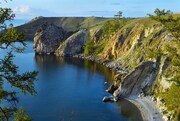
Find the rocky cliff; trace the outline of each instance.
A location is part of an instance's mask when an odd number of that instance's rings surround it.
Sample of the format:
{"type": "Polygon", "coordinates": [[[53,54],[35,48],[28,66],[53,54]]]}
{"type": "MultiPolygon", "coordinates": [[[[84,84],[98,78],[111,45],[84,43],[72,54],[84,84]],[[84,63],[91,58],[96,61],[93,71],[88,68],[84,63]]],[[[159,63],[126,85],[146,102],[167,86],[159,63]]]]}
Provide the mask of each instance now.
{"type": "Polygon", "coordinates": [[[59,56],[70,56],[81,53],[83,52],[85,44],[88,39],[87,37],[88,33],[88,30],[87,29],[83,29],[81,30],[80,30],[71,36],[67,39],[61,44],[60,44],[58,48],[55,52],[56,55],[59,56]]]}
{"type": "MultiPolygon", "coordinates": [[[[175,61],[175,58],[179,58],[180,53],[179,48],[179,41],[160,23],[149,18],[140,18],[136,19],[130,19],[114,20],[110,20],[104,23],[99,23],[95,26],[88,27],[88,30],[84,29],[76,32],[54,48],[56,55],[64,56],[68,55],[92,60],[105,65],[116,71],[117,75],[115,76],[115,80],[111,88],[107,90],[115,96],[113,100],[117,101],[118,99],[125,98],[131,98],[135,99],[149,95],[152,96],[154,101],[162,107],[161,112],[164,116],[165,115],[164,119],[169,120],[176,120],[177,118],[179,108],[178,107],[180,103],[180,95],[179,91],[180,87],[177,83],[172,80],[177,74],[175,69],[179,70],[179,66],[171,64],[175,61]],[[80,54],[82,55],[75,55],[80,54]]],[[[51,41],[52,43],[55,41],[51,41]]]]}
{"type": "Polygon", "coordinates": [[[92,50],[85,54],[94,56],[111,63],[106,66],[110,67],[117,72],[116,80],[113,85],[119,87],[115,90],[111,91],[115,97],[124,98],[131,98],[135,99],[140,97],[150,95],[156,98],[161,98],[155,101],[157,104],[161,103],[161,111],[164,116],[164,119],[169,120],[176,120],[180,104],[179,98],[180,93],[174,90],[179,90],[178,81],[174,82],[172,78],[176,78],[178,72],[176,70],[180,69],[177,63],[180,61],[176,60],[176,65],[173,65],[173,58],[179,58],[180,52],[178,48],[180,43],[177,39],[173,37],[172,33],[168,31],[162,24],[149,18],[142,18],[140,19],[135,19],[127,20],[123,25],[116,28],[112,26],[118,21],[112,21],[114,22],[106,24],[102,27],[103,33],[97,38],[95,33],[99,33],[97,27],[90,30],[94,33],[89,36],[91,36],[91,42],[87,43],[87,45],[85,49],[92,50]],[[110,32],[107,28],[111,28],[110,32]],[[111,24],[111,26],[107,25],[111,24]]]}
{"type": "Polygon", "coordinates": [[[35,35],[34,40],[34,48],[36,53],[41,54],[47,54],[54,53],[56,49],[57,49],[61,42],[62,42],[67,38],[68,32],[66,32],[63,28],[55,26],[56,25],[52,24],[46,22],[42,24],[41,27],[39,27],[35,35]]]}
{"type": "Polygon", "coordinates": [[[159,68],[159,64],[157,62],[147,61],[149,62],[145,62],[140,65],[133,71],[126,76],[119,85],[119,87],[113,94],[114,96],[119,97],[131,97],[129,96],[137,97],[141,94],[146,95],[151,89],[152,85],[154,82],[157,76],[157,73],[159,68]]]}
{"type": "Polygon", "coordinates": [[[37,29],[43,24],[41,23],[49,22],[47,23],[51,23],[59,27],[61,27],[65,30],[69,32],[72,31],[76,31],[80,29],[81,28],[88,28],[102,22],[102,23],[110,18],[94,17],[37,17],[33,19],[27,23],[23,24],[25,25],[21,25],[17,27],[16,28],[20,31],[26,31],[27,33],[25,37],[26,40],[31,40],[29,41],[33,40],[35,34],[37,29]]]}

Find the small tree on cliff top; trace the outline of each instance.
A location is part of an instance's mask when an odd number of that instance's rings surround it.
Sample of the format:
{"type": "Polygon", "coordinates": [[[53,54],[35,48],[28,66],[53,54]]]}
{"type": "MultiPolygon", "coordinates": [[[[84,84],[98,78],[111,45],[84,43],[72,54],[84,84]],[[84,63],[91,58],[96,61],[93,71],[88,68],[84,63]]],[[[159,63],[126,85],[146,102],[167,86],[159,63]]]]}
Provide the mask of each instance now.
{"type": "Polygon", "coordinates": [[[119,20],[122,16],[123,12],[122,11],[118,11],[117,14],[114,15],[114,16],[119,18],[119,20]]]}
{"type": "Polygon", "coordinates": [[[164,10],[166,9],[161,10],[157,8],[154,12],[155,15],[148,14],[148,16],[152,19],[153,19],[162,23],[166,29],[170,31],[174,37],[180,41],[180,17],[173,16],[173,13],[169,10],[164,10]]]}

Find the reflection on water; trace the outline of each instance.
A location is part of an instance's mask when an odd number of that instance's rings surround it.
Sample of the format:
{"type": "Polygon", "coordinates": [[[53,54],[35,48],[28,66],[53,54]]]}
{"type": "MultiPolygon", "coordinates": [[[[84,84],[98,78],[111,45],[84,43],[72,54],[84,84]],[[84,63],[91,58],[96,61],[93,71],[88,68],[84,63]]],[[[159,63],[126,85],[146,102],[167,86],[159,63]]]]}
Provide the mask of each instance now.
{"type": "MultiPolygon", "coordinates": [[[[33,43],[29,42],[27,43],[28,47],[24,54],[19,54],[15,53],[15,58],[14,62],[20,67],[19,70],[26,71],[39,70],[38,81],[34,84],[38,95],[34,96],[28,95],[24,96],[19,94],[20,100],[18,106],[23,106],[28,114],[32,116],[34,121],[141,121],[141,117],[139,112],[137,108],[129,102],[124,100],[117,103],[103,103],[102,100],[103,97],[109,95],[109,94],[105,92],[109,85],[112,81],[114,77],[114,73],[102,65],[86,60],[71,58],[67,58],[57,57],[53,55],[35,55],[32,48],[33,43]],[[104,83],[106,80],[107,84],[104,83]]],[[[6,52],[0,51],[0,56],[6,52]]]]}
{"type": "Polygon", "coordinates": [[[135,121],[143,121],[142,118],[141,114],[139,110],[135,105],[130,102],[126,100],[122,100],[118,102],[118,106],[120,111],[121,111],[121,115],[125,116],[126,117],[130,117],[130,120],[135,121]]]}
{"type": "MultiPolygon", "coordinates": [[[[141,121],[142,119],[139,110],[131,103],[129,101],[123,100],[117,103],[109,103],[105,104],[101,102],[101,100],[104,95],[108,95],[104,90],[107,88],[112,81],[114,77],[115,73],[110,70],[104,66],[91,61],[75,58],[69,58],[57,57],[53,55],[35,55],[35,59],[37,66],[38,70],[42,71],[45,73],[48,68],[48,72],[53,72],[53,73],[57,72],[60,68],[63,68],[63,71],[66,71],[66,67],[68,64],[68,69],[73,68],[74,68],[76,73],[77,78],[74,78],[76,81],[80,79],[82,74],[82,69],[84,73],[85,72],[86,72],[87,78],[83,78],[83,82],[87,82],[87,84],[92,86],[96,86],[99,85],[95,83],[92,85],[90,81],[93,81],[92,77],[95,75],[99,74],[104,76],[103,81],[101,82],[105,81],[109,83],[106,85],[102,83],[101,83],[102,88],[103,86],[103,92],[99,93],[101,94],[96,95],[96,92],[98,93],[99,89],[95,89],[93,88],[95,91],[91,90],[93,93],[88,97],[88,101],[87,99],[79,99],[82,100],[86,100],[87,105],[86,107],[89,113],[96,113],[88,107],[93,105],[91,104],[99,105],[94,109],[97,110],[101,110],[98,107],[103,109],[103,111],[98,111],[96,114],[99,114],[98,119],[94,118],[92,118],[92,120],[109,121],[114,121],[119,120],[124,121],[128,120],[135,121],[141,121]],[[95,97],[99,97],[98,100],[94,100],[92,104],[89,98],[93,98],[92,94],[95,97]],[[107,105],[108,109],[104,109],[107,105]],[[106,106],[102,108],[101,105],[106,106]],[[113,110],[114,114],[111,114],[112,112],[113,110]],[[116,114],[115,118],[113,116],[116,114]],[[111,116],[109,115],[108,117],[109,112],[111,116]],[[104,113],[107,112],[108,112],[108,113],[104,113]]],[[[88,94],[86,89],[88,89],[87,85],[83,87],[84,90],[83,90],[86,96],[79,94],[78,98],[85,98],[88,94]]],[[[72,117],[75,116],[75,117],[79,115],[78,111],[72,110],[71,115],[72,113],[72,117]]],[[[74,74],[70,72],[69,72],[68,76],[73,76],[74,74]]],[[[98,78],[96,76],[94,80],[98,82],[98,78]]],[[[86,120],[90,120],[87,115],[86,120]]],[[[77,97],[76,97],[72,100],[75,101],[77,97]]],[[[50,73],[46,73],[49,75],[50,77],[50,73]]],[[[62,114],[65,115],[65,112],[62,114]]],[[[75,93],[79,93],[77,92],[75,91],[75,93]]],[[[81,117],[85,116],[86,115],[81,116],[81,117]]],[[[63,116],[62,119],[64,119],[63,116]]],[[[82,118],[81,119],[78,120],[82,120],[82,118]]],[[[61,75],[60,73],[59,76],[61,75]]],[[[80,102],[83,103],[85,102],[80,102]]],[[[78,105],[81,106],[83,105],[78,105]]]]}
{"type": "Polygon", "coordinates": [[[115,74],[115,73],[106,67],[100,64],[87,60],[77,58],[73,58],[73,59],[68,57],[64,58],[65,57],[59,57],[52,55],[40,55],[36,54],[35,56],[35,60],[39,69],[52,68],[54,69],[58,67],[58,66],[62,66],[66,64],[73,65],[77,67],[75,68],[80,68],[84,69],[84,68],[88,70],[88,75],[90,76],[94,74],[95,73],[100,73],[105,75],[105,80],[103,81],[108,82],[110,82],[108,81],[112,82],[114,78],[115,74]]]}

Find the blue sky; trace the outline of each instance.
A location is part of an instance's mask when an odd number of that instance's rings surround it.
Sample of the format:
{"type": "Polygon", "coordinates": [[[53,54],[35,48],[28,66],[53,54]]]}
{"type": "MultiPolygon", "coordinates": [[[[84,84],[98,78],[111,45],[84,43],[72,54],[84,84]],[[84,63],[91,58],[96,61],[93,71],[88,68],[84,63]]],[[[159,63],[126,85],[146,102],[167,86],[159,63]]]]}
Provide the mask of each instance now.
{"type": "Polygon", "coordinates": [[[14,0],[12,1],[8,1],[8,3],[4,2],[1,2],[0,6],[3,7],[9,7],[13,9],[16,14],[16,18],[19,19],[31,19],[37,16],[90,16],[111,17],[118,11],[123,11],[123,15],[127,17],[142,17],[147,15],[147,13],[154,13],[152,12],[156,9],[155,8],[165,9],[169,9],[174,12],[180,12],[180,0],[14,0]]]}

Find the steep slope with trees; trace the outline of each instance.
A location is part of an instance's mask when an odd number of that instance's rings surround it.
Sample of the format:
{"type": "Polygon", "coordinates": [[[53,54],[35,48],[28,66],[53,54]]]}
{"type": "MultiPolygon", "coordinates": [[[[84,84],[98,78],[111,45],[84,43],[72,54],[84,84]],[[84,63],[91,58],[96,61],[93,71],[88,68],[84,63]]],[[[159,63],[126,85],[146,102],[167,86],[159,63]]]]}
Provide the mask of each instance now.
{"type": "Polygon", "coordinates": [[[149,95],[153,96],[156,103],[161,109],[164,119],[176,121],[178,118],[180,106],[180,94],[178,90],[180,90],[179,82],[180,83],[179,77],[180,63],[180,52],[179,50],[180,46],[180,42],[179,38],[180,34],[180,14],[173,14],[169,11],[155,9],[155,15],[149,15],[149,18],[143,18],[127,20],[127,19],[114,20],[106,22],[101,29],[93,28],[89,31],[92,32],[98,33],[97,29],[98,30],[102,29],[103,33],[99,35],[98,39],[93,36],[97,34],[90,34],[89,38],[90,38],[85,47],[85,54],[91,55],[91,56],[99,58],[104,61],[113,63],[114,64],[107,65],[117,71],[116,81],[114,82],[114,86],[120,87],[114,91],[113,95],[120,98],[123,97],[134,97],[145,96],[149,95]]]}
{"type": "MultiPolygon", "coordinates": [[[[84,49],[84,53],[81,53],[81,55],[75,55],[67,54],[75,57],[79,57],[92,60],[98,62],[107,66],[111,68],[117,72],[113,87],[110,91],[115,97],[112,101],[116,101],[121,98],[130,98],[137,99],[140,97],[151,96],[153,100],[159,107],[164,119],[176,121],[178,119],[180,103],[180,94],[178,90],[180,90],[179,82],[179,78],[180,50],[179,52],[180,44],[179,40],[180,18],[180,14],[173,14],[169,11],[155,9],[155,15],[149,15],[150,17],[132,19],[124,18],[106,19],[102,21],[94,22],[90,23],[89,19],[95,19],[91,18],[84,19],[82,23],[86,25],[85,27],[88,31],[89,34],[84,38],[84,34],[76,36],[77,33],[74,34],[61,45],[61,42],[58,50],[56,51],[56,55],[66,55],[65,53],[69,51],[67,47],[73,47],[74,51],[73,43],[77,40],[77,37],[86,40],[86,44],[80,49],[84,49]]],[[[81,28],[85,28],[80,23],[73,27],[68,29],[69,30],[75,31],[81,28]]],[[[46,18],[40,18],[31,23],[34,25],[38,20],[40,24],[41,23],[40,19],[46,20],[46,18]]],[[[59,22],[58,24],[66,28],[66,24],[59,22]]],[[[121,17],[122,13],[117,13],[121,17]]]]}

